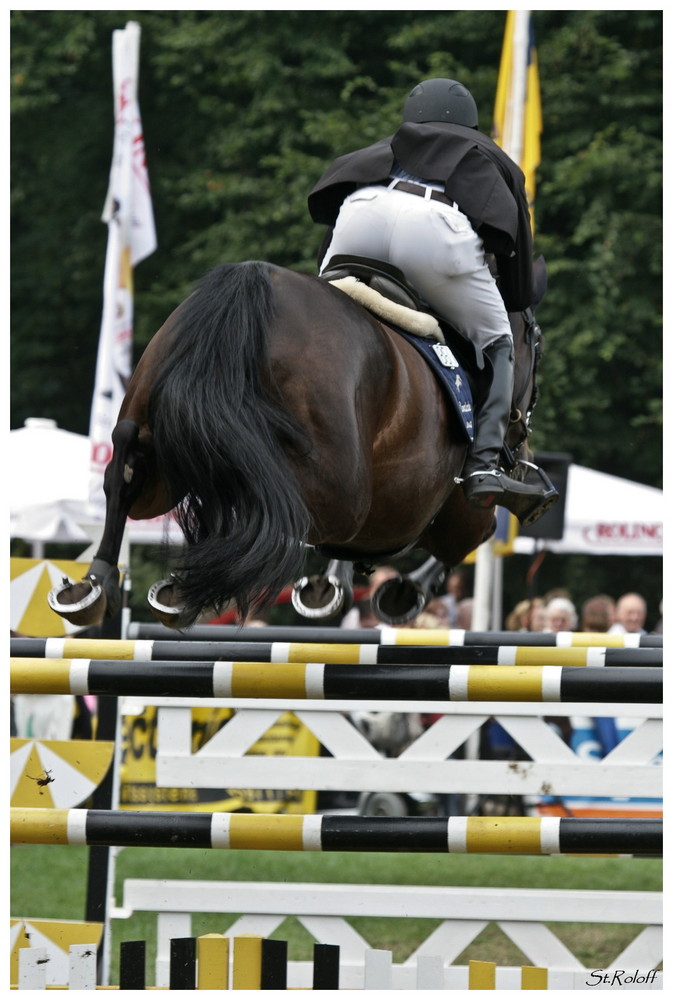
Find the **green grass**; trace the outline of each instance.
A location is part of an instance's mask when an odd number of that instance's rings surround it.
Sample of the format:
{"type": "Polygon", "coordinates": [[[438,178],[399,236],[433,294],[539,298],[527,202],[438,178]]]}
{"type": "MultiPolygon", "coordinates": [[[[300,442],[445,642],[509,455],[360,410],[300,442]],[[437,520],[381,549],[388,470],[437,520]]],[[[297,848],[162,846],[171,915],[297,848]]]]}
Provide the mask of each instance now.
{"type": "MultiPolygon", "coordinates": [[[[259,881],[369,883],[400,885],[428,885],[653,891],[662,889],[662,861],[654,859],[567,857],[509,857],[491,855],[377,854],[306,854],[289,852],[188,850],[126,848],[117,857],[115,894],[118,904],[122,899],[122,885],[124,878],[149,878],[259,881]]],[[[82,920],[85,912],[88,859],[87,847],[24,845],[11,848],[11,916],[82,920]]],[[[636,925],[552,924],[553,929],[586,966],[603,968],[635,937],[636,925]]],[[[373,946],[393,951],[395,962],[404,961],[439,922],[433,920],[353,917],[352,924],[373,946]]],[[[116,982],[119,941],[145,939],[148,943],[148,976],[152,981],[156,931],[156,914],[138,912],[127,920],[113,923],[111,982],[116,982]]],[[[494,925],[489,925],[459,958],[458,965],[470,959],[491,960],[503,965],[519,965],[525,960],[513,943],[494,925]]],[[[309,960],[314,939],[291,917],[272,936],[288,940],[290,960],[309,960]]],[[[238,915],[193,914],[192,933],[224,932],[238,915]]]]}

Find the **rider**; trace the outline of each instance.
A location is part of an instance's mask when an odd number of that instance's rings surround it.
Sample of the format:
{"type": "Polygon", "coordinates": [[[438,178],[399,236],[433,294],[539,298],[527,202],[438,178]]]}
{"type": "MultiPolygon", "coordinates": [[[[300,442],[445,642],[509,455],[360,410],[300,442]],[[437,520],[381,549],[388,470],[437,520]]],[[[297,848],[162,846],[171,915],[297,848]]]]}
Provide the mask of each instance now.
{"type": "Polygon", "coordinates": [[[508,477],[498,464],[509,420],[512,400],[514,368],[513,340],[508,313],[526,310],[533,302],[532,239],[523,172],[488,136],[478,131],[478,111],[471,93],[456,80],[436,78],[419,83],[410,93],[403,108],[403,123],[394,135],[336,159],[311,191],[308,202],[312,220],[332,227],[321,266],[321,274],[335,255],[364,257],[389,263],[400,269],[432,310],[472,342],[484,386],[475,414],[475,438],[463,470],[462,489],[471,506],[490,509],[498,504],[512,510],[524,525],[534,523],[559,497],[549,482],[531,486],[508,477]],[[498,276],[496,284],[484,254],[495,255],[498,276]]]}

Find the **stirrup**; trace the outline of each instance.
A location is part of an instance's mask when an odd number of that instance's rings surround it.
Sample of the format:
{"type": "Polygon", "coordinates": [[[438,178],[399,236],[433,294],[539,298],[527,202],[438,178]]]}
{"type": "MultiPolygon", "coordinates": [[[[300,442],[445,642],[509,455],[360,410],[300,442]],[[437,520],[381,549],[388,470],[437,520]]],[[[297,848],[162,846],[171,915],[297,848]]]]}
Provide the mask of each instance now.
{"type": "MultiPolygon", "coordinates": [[[[535,523],[559,501],[560,495],[547,474],[541,467],[532,462],[521,459],[517,463],[526,467],[536,473],[544,490],[542,497],[535,503],[520,510],[510,508],[520,521],[521,525],[526,527],[535,523]]],[[[525,498],[522,497],[520,507],[523,508],[525,498]]]]}
{"type": "Polygon", "coordinates": [[[538,473],[541,481],[539,486],[513,480],[498,468],[486,468],[473,472],[462,478],[456,477],[455,482],[463,484],[466,498],[469,504],[475,508],[487,510],[499,505],[511,511],[523,526],[531,525],[541,518],[559,499],[559,493],[543,471],[531,463],[525,462],[538,473]],[[484,481],[481,491],[476,483],[472,488],[469,480],[481,477],[484,481]]]}
{"type": "Polygon", "coordinates": [[[541,500],[529,507],[526,511],[522,511],[520,514],[513,510],[512,511],[519,520],[523,527],[527,527],[535,523],[549,510],[554,506],[559,499],[559,492],[552,486],[552,490],[544,495],[541,500]]]}

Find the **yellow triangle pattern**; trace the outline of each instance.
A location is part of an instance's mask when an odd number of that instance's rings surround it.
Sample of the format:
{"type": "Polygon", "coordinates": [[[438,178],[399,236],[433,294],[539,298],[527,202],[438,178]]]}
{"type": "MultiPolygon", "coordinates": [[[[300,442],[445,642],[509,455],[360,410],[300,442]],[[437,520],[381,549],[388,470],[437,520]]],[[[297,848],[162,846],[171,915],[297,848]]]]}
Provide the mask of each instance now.
{"type": "Polygon", "coordinates": [[[21,777],[15,787],[10,800],[11,806],[20,807],[35,807],[54,808],[55,804],[50,791],[51,775],[44,767],[40,757],[38,748],[35,744],[31,749],[26,761],[21,777]]]}
{"type": "Polygon", "coordinates": [[[49,635],[55,634],[54,630],[63,632],[59,616],[50,608],[47,602],[47,596],[52,587],[48,570],[45,566],[40,575],[38,582],[34,590],[31,601],[19,622],[17,631],[24,635],[31,636],[44,634],[49,635]]]}
{"type": "Polygon", "coordinates": [[[102,781],[110,767],[114,750],[114,741],[71,740],[67,741],[37,741],[14,738],[10,739],[10,752],[17,765],[11,793],[11,807],[74,808],[87,798],[102,781]],[[64,800],[62,793],[55,804],[52,792],[58,780],[58,761],[63,762],[70,780],[74,772],[81,774],[81,782],[69,780],[69,799],[64,800]]]}
{"type": "Polygon", "coordinates": [[[37,637],[57,637],[69,634],[73,631],[47,604],[47,594],[65,576],[77,580],[81,579],[87,567],[87,563],[71,560],[44,560],[14,557],[10,559],[10,601],[12,608],[12,628],[21,635],[37,637]],[[32,573],[36,578],[29,600],[25,599],[21,577],[32,573]],[[37,572],[41,565],[41,572],[37,572]]]}

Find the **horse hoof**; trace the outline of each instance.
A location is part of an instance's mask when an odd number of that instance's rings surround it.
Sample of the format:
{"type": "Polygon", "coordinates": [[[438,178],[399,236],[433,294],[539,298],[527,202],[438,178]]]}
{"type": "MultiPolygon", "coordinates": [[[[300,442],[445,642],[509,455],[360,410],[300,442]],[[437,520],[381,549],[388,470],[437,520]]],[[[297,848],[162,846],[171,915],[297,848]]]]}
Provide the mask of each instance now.
{"type": "Polygon", "coordinates": [[[410,578],[397,576],[385,581],[379,586],[372,596],[371,602],[374,613],[379,620],[385,624],[392,625],[402,625],[411,621],[421,613],[427,603],[427,599],[421,588],[410,578]]]}
{"type": "Polygon", "coordinates": [[[344,604],[344,591],[340,581],[336,576],[331,575],[323,576],[316,575],[311,577],[304,577],[294,584],[292,592],[292,604],[297,613],[308,619],[325,619],[335,615],[340,612],[344,604]]]}
{"type": "Polygon", "coordinates": [[[191,624],[187,617],[183,606],[174,602],[178,596],[175,580],[171,578],[158,581],[151,586],[148,592],[147,599],[153,613],[160,623],[169,628],[179,630],[184,628],[191,624]]]}
{"type": "Polygon", "coordinates": [[[100,624],[103,619],[107,604],[106,595],[101,585],[87,578],[75,584],[64,576],[61,586],[53,589],[48,593],[47,600],[51,609],[61,617],[72,624],[82,627],[87,627],[100,624]]]}

